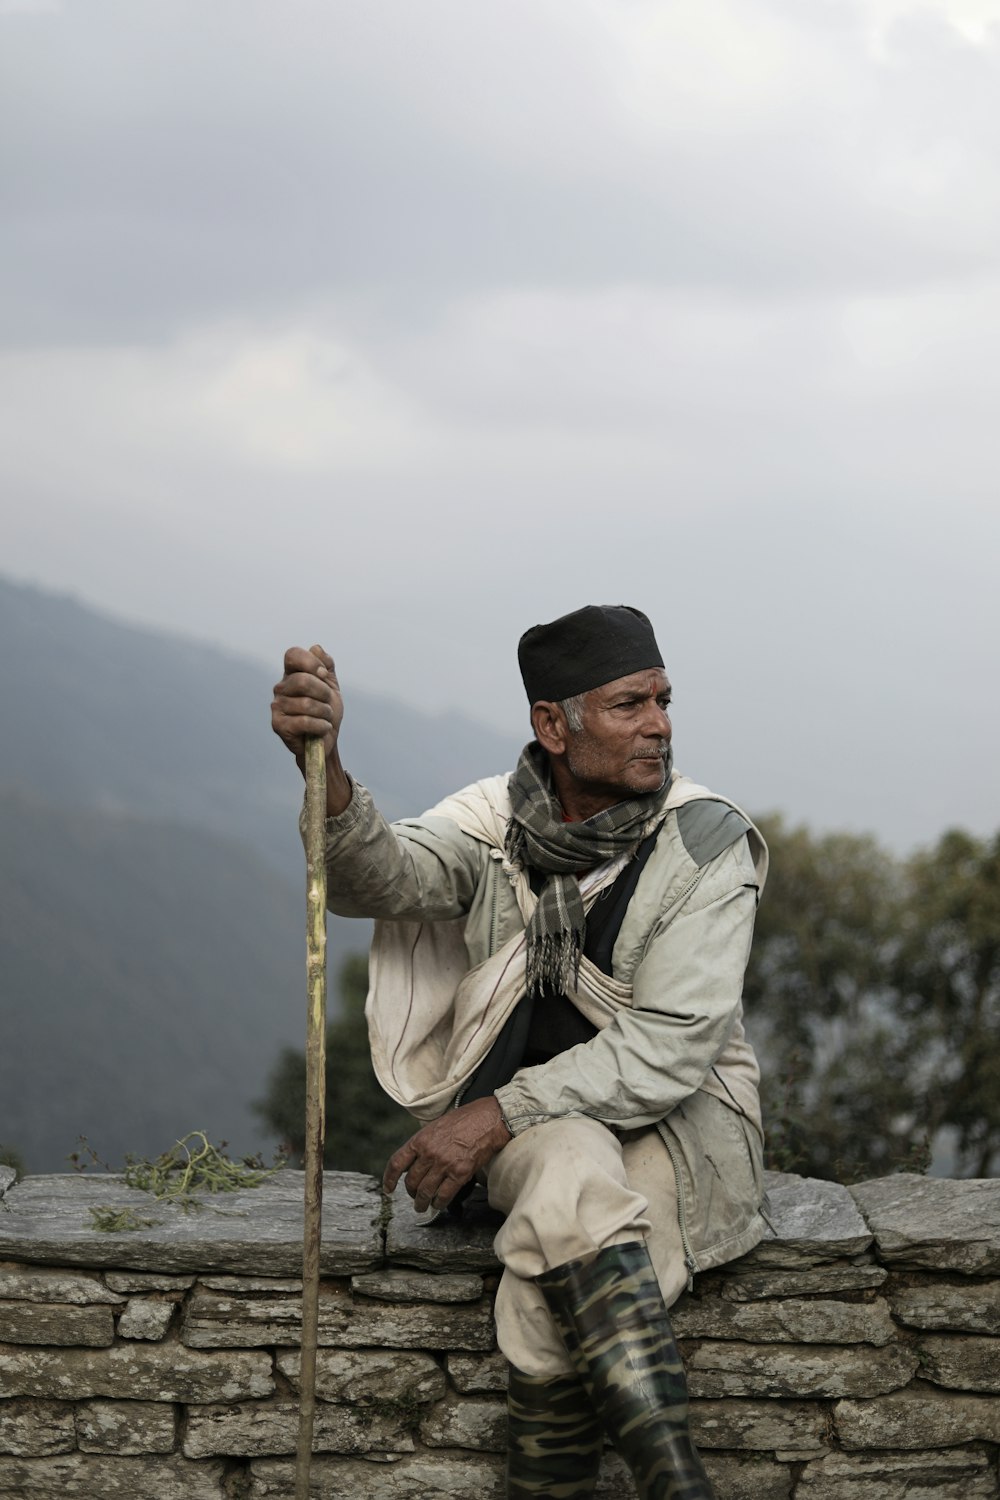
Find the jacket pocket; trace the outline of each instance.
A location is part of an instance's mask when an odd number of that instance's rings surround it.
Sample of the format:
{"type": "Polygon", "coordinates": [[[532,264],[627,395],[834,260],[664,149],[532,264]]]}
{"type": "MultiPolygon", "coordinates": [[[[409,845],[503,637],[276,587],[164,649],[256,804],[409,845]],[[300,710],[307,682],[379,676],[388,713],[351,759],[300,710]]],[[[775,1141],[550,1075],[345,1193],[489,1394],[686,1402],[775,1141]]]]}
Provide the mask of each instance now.
{"type": "Polygon", "coordinates": [[[659,1127],[671,1151],[683,1196],[687,1235],[695,1258],[701,1268],[727,1258],[727,1247],[733,1246],[732,1254],[740,1254],[758,1216],[763,1194],[763,1144],[752,1122],[719,1099],[699,1090],[672,1111],[659,1127]]]}

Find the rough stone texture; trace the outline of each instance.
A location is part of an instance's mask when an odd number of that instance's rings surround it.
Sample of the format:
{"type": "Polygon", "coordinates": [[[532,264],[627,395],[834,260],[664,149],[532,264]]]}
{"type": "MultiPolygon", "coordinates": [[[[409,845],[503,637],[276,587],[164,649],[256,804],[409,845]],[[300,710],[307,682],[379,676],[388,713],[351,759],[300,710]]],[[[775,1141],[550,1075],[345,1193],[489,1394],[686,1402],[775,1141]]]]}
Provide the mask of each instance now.
{"type": "Polygon", "coordinates": [[[110,1306],[80,1306],[9,1301],[0,1303],[0,1343],[103,1347],[110,1346],[114,1337],[114,1318],[110,1306]]]}
{"type": "Polygon", "coordinates": [[[974,1450],[947,1450],[943,1453],[862,1455],[833,1453],[806,1466],[795,1490],[796,1500],[953,1500],[960,1495],[963,1500],[995,1500],[998,1493],[996,1474],[983,1452],[974,1450]]]}
{"type": "MultiPolygon", "coordinates": [[[[707,1453],[703,1456],[706,1471],[715,1488],[719,1500],[787,1500],[791,1493],[791,1472],[788,1467],[757,1455],[725,1456],[707,1453]]],[[[856,1492],[850,1500],[869,1500],[856,1492]]],[[[634,1486],[631,1495],[635,1495],[634,1486]]]]}
{"type": "Polygon", "coordinates": [[[165,1275],[148,1272],[108,1272],[105,1276],[106,1284],[115,1291],[124,1294],[132,1294],[156,1291],[182,1293],[194,1285],[195,1279],[194,1275],[165,1275]]]}
{"type": "Polygon", "coordinates": [[[135,1297],[130,1300],[118,1320],[118,1335],[122,1338],[137,1340],[159,1341],[164,1337],[174,1314],[175,1306],[173,1302],[153,1298],[135,1297]]]}
{"type": "Polygon", "coordinates": [[[174,1447],[176,1438],[176,1422],[173,1404],[160,1402],[123,1401],[98,1400],[78,1403],[76,1407],[76,1431],[79,1449],[86,1452],[137,1455],[147,1453],[170,1453],[174,1447]]]}
{"type": "Polygon", "coordinates": [[[630,1472],[618,1454],[606,1448],[603,1455],[595,1493],[595,1500],[636,1500],[637,1491],[630,1472]]]}
{"type": "Polygon", "coordinates": [[[884,1299],[869,1303],[845,1303],[819,1299],[782,1300],[745,1304],[729,1302],[719,1298],[697,1299],[688,1297],[674,1309],[671,1319],[677,1337],[848,1344],[865,1343],[881,1346],[891,1343],[898,1334],[884,1299]]]}
{"type": "MultiPolygon", "coordinates": [[[[299,1416],[298,1402],[276,1401],[233,1405],[219,1405],[196,1408],[189,1414],[182,1452],[191,1459],[218,1456],[264,1457],[279,1454],[292,1454],[296,1451],[299,1416]]],[[[345,1405],[317,1404],[314,1427],[313,1452],[368,1453],[408,1453],[414,1451],[414,1442],[405,1425],[403,1413],[360,1413],[345,1405]]]]}
{"type": "MultiPolygon", "coordinates": [[[[957,1235],[932,1223],[931,1264],[918,1264],[919,1223],[890,1272],[850,1193],[832,1184],[769,1178],[777,1233],[742,1261],[702,1275],[673,1313],[689,1369],[694,1430],[720,1500],[971,1500],[1000,1499],[1000,1347],[997,1273],[970,1274],[957,1235]]],[[[0,1449],[0,1499],[177,1500],[288,1500],[299,1417],[300,1228],[281,1196],[258,1190],[237,1217],[208,1210],[164,1239],[163,1226],[131,1236],[86,1235],[96,1260],[59,1263],[49,1221],[53,1192],[39,1192],[42,1222],[32,1222],[31,1195],[16,1187],[18,1250],[7,1233],[12,1216],[0,1209],[0,1254],[19,1258],[0,1262],[0,1316],[38,1330],[54,1317],[79,1331],[93,1315],[119,1322],[113,1347],[0,1346],[0,1449]],[[38,1266],[22,1248],[33,1238],[46,1246],[38,1266]]],[[[488,1500],[502,1497],[506,1362],[494,1347],[490,1295],[495,1289],[494,1226],[419,1222],[406,1195],[397,1195],[386,1257],[375,1182],[347,1175],[348,1197],[369,1216],[346,1254],[341,1233],[336,1277],[323,1282],[313,1500],[488,1500]]],[[[635,1485],[618,1456],[608,1451],[602,1465],[596,1500],[635,1500],[635,1485]]],[[[904,1177],[857,1189],[874,1226],[912,1182],[904,1177]]],[[[73,1239],[69,1198],[83,1191],[108,1202],[109,1180],[73,1178],[62,1196],[67,1242],[73,1239]]],[[[1000,1219],[999,1183],[974,1185],[981,1224],[1000,1219]]],[[[981,1264],[988,1235],[980,1234],[972,1256],[981,1264]]]]}
{"type": "Polygon", "coordinates": [[[887,1265],[917,1267],[983,1275],[1000,1272],[1000,1197],[996,1179],[948,1180],[909,1174],[901,1174],[856,1185],[851,1191],[875,1237],[879,1259],[887,1265]]]}
{"type": "Polygon", "coordinates": [[[421,1439],[431,1447],[458,1447],[476,1451],[505,1452],[507,1425],[506,1401],[465,1399],[453,1399],[437,1403],[422,1417],[419,1428],[421,1439]]]}
{"type": "Polygon", "coordinates": [[[969,1335],[952,1337],[942,1336],[925,1337],[919,1342],[921,1374],[938,1384],[951,1388],[970,1391],[1000,1392],[1000,1340],[969,1335]]]}
{"type": "Polygon", "coordinates": [[[7,1262],[0,1266],[0,1299],[56,1304],[88,1305],[93,1304],[122,1305],[124,1298],[115,1290],[104,1284],[98,1276],[21,1266],[7,1262]]]}
{"type": "Polygon", "coordinates": [[[977,1281],[972,1280],[961,1285],[950,1285],[927,1281],[894,1289],[890,1298],[893,1314],[900,1321],[912,1327],[924,1329],[943,1329],[986,1334],[1000,1334],[1000,1280],[977,1281]]]}
{"type": "Polygon", "coordinates": [[[759,1299],[793,1297],[819,1294],[828,1296],[836,1292],[872,1289],[882,1286],[889,1273],[877,1264],[844,1265],[828,1264],[812,1270],[768,1271],[736,1275],[714,1272],[700,1279],[700,1287],[711,1286],[712,1292],[728,1300],[743,1302],[759,1299]]]}
{"type": "Polygon", "coordinates": [[[8,1189],[13,1185],[16,1180],[16,1173],[15,1169],[3,1163],[0,1167],[0,1198],[4,1197],[8,1189]]]}
{"type": "MultiPolygon", "coordinates": [[[[0,1403],[0,1454],[10,1454],[25,1457],[43,1457],[72,1451],[76,1445],[74,1422],[74,1406],[71,1402],[43,1401],[18,1398],[0,1403]]],[[[0,1462],[0,1476],[4,1466],[0,1462]]]]}
{"type": "MultiPolygon", "coordinates": [[[[285,1277],[264,1277],[225,1275],[203,1276],[198,1278],[199,1283],[206,1288],[214,1291],[242,1293],[272,1293],[301,1294],[303,1287],[301,1278],[285,1277]]],[[[194,1278],[190,1278],[193,1285],[194,1278]]]]}
{"type": "MultiPolygon", "coordinates": [[[[390,1464],[376,1464],[363,1460],[321,1458],[312,1464],[311,1500],[503,1500],[505,1484],[502,1462],[498,1458],[428,1454],[415,1455],[390,1464]]],[[[288,1461],[259,1459],[251,1464],[251,1480],[247,1500],[287,1500],[293,1492],[294,1466],[288,1461]]]]}
{"type": "Polygon", "coordinates": [[[446,1365],[449,1376],[456,1390],[461,1393],[477,1393],[506,1392],[508,1384],[508,1363],[504,1355],[498,1350],[488,1355],[469,1355],[452,1353],[447,1356],[446,1365]]]}
{"type": "Polygon", "coordinates": [[[973,1395],[941,1390],[919,1381],[905,1390],[869,1401],[841,1400],[833,1408],[833,1420],[841,1445],[847,1449],[904,1449],[946,1448],[978,1440],[1000,1442],[1000,1399],[991,1396],[973,1395]]]}
{"type": "Polygon", "coordinates": [[[76,1453],[59,1457],[31,1459],[5,1459],[0,1468],[0,1500],[138,1500],[216,1500],[222,1496],[223,1463],[212,1461],[195,1463],[174,1455],[142,1458],[100,1456],[76,1453]]]}
{"type": "MultiPolygon", "coordinates": [[[[28,1177],[9,1190],[5,1201],[12,1211],[0,1213],[0,1256],[37,1263],[176,1273],[191,1271],[293,1276],[302,1271],[303,1174],[287,1169],[256,1188],[206,1199],[203,1211],[186,1214],[174,1205],[159,1202],[112,1174],[92,1177],[77,1174],[28,1177]],[[89,1208],[105,1204],[128,1207],[156,1224],[139,1232],[105,1234],[93,1228],[89,1208]]],[[[381,1268],[382,1260],[379,1220],[382,1199],[375,1180],[358,1173],[327,1173],[324,1177],[322,1272],[331,1276],[381,1268]]]]}
{"type": "Polygon", "coordinates": [[[460,1303],[480,1300],[483,1294],[483,1278],[477,1275],[436,1274],[403,1270],[363,1274],[352,1278],[352,1290],[357,1294],[392,1302],[408,1303],[425,1301],[435,1303],[460,1303]]]}
{"type": "Polygon", "coordinates": [[[271,1357],[263,1352],[204,1353],[173,1344],[123,1344],[104,1350],[0,1349],[0,1396],[32,1396],[57,1399],[86,1399],[98,1397],[202,1403],[270,1396],[274,1388],[271,1357]]]}
{"type": "MultiPolygon", "coordinates": [[[[317,1355],[316,1393],[319,1400],[330,1402],[349,1402],[364,1405],[386,1401],[413,1401],[424,1403],[443,1398],[446,1388],[445,1373],[429,1354],[405,1351],[318,1349],[317,1355]]],[[[300,1356],[297,1350],[278,1353],[277,1366],[295,1391],[299,1390],[300,1356]]],[[[479,1363],[473,1356],[466,1356],[472,1364],[479,1363]]]]}
{"type": "Polygon", "coordinates": [[[470,1225],[444,1213],[429,1218],[416,1214],[404,1186],[400,1184],[391,1198],[392,1214],[386,1237],[386,1254],[389,1261],[431,1270],[460,1271],[498,1271],[502,1269],[493,1248],[496,1224],[470,1225]]]}
{"type": "Polygon", "coordinates": [[[801,1401],[778,1404],[772,1401],[693,1400],[690,1407],[692,1430],[697,1445],[703,1448],[744,1449],[766,1452],[786,1451],[800,1455],[822,1450],[828,1427],[826,1409],[817,1402],[801,1401]]]}
{"type": "Polygon", "coordinates": [[[835,1183],[788,1174],[766,1173],[765,1178],[768,1197],[767,1212],[773,1228],[742,1264],[750,1267],[793,1267],[817,1265],[829,1260],[859,1255],[869,1247],[873,1239],[848,1190],[835,1183]]]}
{"type": "MultiPolygon", "coordinates": [[[[363,1298],[356,1301],[326,1286],[320,1299],[318,1342],[342,1347],[385,1346],[393,1348],[490,1349],[494,1343],[492,1308],[488,1300],[463,1305],[383,1304],[363,1298]]],[[[298,1342],[301,1320],[301,1298],[259,1299],[226,1297],[198,1289],[193,1294],[182,1323],[181,1338],[186,1345],[199,1348],[249,1348],[267,1344],[294,1345],[298,1342]]]]}
{"type": "Polygon", "coordinates": [[[838,1347],[830,1345],[767,1345],[710,1341],[684,1351],[691,1397],[756,1396],[780,1397],[825,1396],[872,1396],[903,1387],[918,1369],[917,1352],[904,1348],[838,1347]]]}

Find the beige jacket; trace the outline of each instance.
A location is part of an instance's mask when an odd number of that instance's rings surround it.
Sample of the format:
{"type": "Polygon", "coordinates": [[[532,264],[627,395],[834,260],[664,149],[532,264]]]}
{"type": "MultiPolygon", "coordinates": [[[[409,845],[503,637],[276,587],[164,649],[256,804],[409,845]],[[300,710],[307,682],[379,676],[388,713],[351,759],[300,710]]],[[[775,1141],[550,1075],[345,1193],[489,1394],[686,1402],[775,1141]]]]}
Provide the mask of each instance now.
{"type": "MultiPolygon", "coordinates": [[[[538,1067],[523,1069],[497,1095],[514,1133],[557,1115],[586,1114],[620,1131],[656,1124],[670,1151],[681,1188],[681,1217],[692,1270],[742,1254],[761,1238],[761,1133],[756,1059],[743,1033],[741,991],[758,895],[766,874],[767,848],[755,828],[704,864],[685,846],[677,811],[695,801],[732,805],[676,774],[665,808],[656,817],[664,823],[634,894],[613,951],[611,977],[584,961],[575,1003],[600,1030],[597,1036],[538,1067]]],[[[502,847],[510,806],[505,775],[472,785],[415,819],[388,825],[359,785],[347,810],[327,824],[328,904],[339,915],[376,917],[368,1012],[373,1061],[383,1088],[421,1119],[434,1118],[456,1101],[524,991],[524,929],[535,902],[525,871],[508,864],[502,847]]],[[[622,869],[620,860],[593,872],[581,883],[587,905],[622,869]]]]}

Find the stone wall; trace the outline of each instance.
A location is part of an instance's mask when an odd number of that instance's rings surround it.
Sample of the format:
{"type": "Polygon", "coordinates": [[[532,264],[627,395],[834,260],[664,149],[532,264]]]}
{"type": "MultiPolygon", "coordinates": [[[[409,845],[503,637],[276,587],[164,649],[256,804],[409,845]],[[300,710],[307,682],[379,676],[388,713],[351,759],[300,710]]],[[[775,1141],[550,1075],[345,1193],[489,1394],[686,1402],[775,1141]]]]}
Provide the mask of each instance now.
{"type": "MultiPolygon", "coordinates": [[[[0,1500],[134,1500],[285,1500],[291,1493],[297,1418],[301,1177],[289,1171],[254,1191],[211,1200],[196,1215],[162,1207],[110,1177],[37,1177],[8,1188],[0,1208],[0,1500]],[[128,1205],[150,1223],[132,1233],[97,1233],[89,1210],[97,1204],[128,1205]]],[[[673,1314],[688,1366],[695,1433],[721,1500],[878,1500],[1000,1497],[1000,1181],[954,1182],[902,1175],[848,1188],[786,1176],[769,1179],[771,1234],[751,1256],[700,1277],[673,1314]]],[[[327,1175],[313,1495],[326,1500],[491,1500],[502,1495],[505,1366],[494,1347],[491,1309],[497,1274],[489,1230],[418,1223],[404,1194],[385,1205],[373,1180],[353,1174],[327,1175]]],[[[606,1455],[599,1492],[605,1500],[635,1494],[615,1455],[606,1455]]]]}

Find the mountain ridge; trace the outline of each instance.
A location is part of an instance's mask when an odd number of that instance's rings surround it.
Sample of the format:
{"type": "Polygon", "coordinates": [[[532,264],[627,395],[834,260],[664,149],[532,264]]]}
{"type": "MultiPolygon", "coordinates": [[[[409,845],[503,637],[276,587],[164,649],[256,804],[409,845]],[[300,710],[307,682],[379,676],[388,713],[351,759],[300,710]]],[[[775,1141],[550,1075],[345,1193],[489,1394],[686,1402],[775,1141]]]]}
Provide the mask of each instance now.
{"type": "MultiPolygon", "coordinates": [[[[268,1145],[251,1108],[282,1045],[300,1045],[304,1024],[304,863],[297,825],[303,785],[291,759],[269,731],[268,709],[275,672],[212,646],[115,621],[77,600],[0,578],[0,821],[0,1143],[18,1149],[30,1170],[59,1170],[82,1132],[106,1160],[160,1151],[191,1128],[206,1128],[241,1152],[268,1145]]],[[[389,817],[416,813],[471,779],[510,767],[517,747],[461,716],[421,715],[390,699],[348,689],[344,735],[349,761],[389,817]]],[[[330,1008],[336,1010],[335,971],[342,956],[366,946],[367,924],[330,920],[330,1008]]]]}

